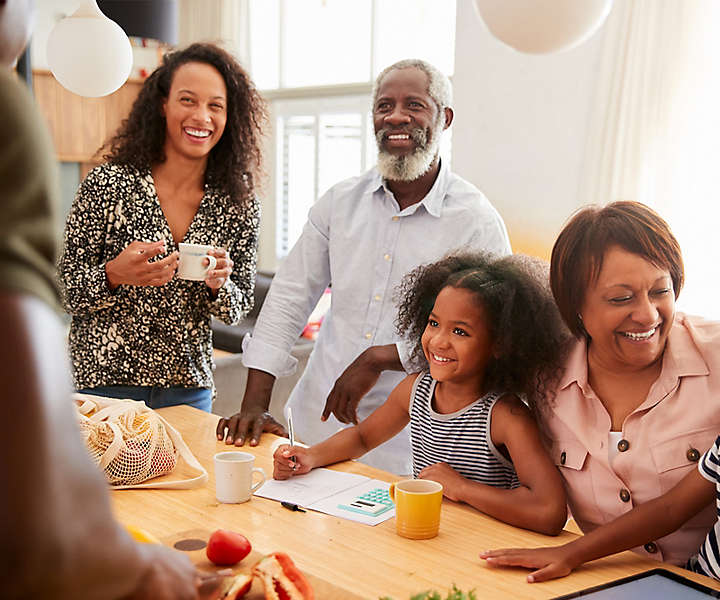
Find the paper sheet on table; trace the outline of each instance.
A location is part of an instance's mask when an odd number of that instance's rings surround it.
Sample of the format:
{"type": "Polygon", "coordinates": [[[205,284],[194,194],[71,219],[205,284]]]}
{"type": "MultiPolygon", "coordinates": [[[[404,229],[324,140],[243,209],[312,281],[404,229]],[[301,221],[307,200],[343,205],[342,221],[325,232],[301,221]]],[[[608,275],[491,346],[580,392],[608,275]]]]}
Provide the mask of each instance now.
{"type": "Polygon", "coordinates": [[[376,516],[369,516],[342,509],[338,505],[349,504],[356,497],[377,488],[388,489],[391,484],[360,475],[320,468],[284,481],[269,479],[255,492],[256,496],[293,503],[304,508],[351,520],[373,526],[383,522],[395,516],[395,508],[376,516]]]}

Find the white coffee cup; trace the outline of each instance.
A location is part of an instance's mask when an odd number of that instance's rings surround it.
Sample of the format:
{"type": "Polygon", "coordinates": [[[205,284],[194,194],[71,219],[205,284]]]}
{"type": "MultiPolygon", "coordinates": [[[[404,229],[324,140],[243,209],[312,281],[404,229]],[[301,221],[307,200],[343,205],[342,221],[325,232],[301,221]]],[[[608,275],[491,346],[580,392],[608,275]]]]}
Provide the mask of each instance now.
{"type": "Polygon", "coordinates": [[[215,247],[207,245],[184,243],[179,243],[179,263],[177,272],[177,276],[182,279],[188,280],[201,281],[205,279],[208,272],[216,267],[217,261],[215,257],[209,254],[215,247]],[[207,267],[204,263],[206,259],[209,261],[207,267]]]}
{"type": "Polygon", "coordinates": [[[251,453],[237,451],[228,451],[219,453],[214,456],[216,496],[220,503],[240,503],[248,501],[253,493],[266,481],[266,475],[262,468],[253,466],[255,458],[251,453]],[[254,473],[260,473],[261,480],[254,484],[252,482],[254,473]]]}

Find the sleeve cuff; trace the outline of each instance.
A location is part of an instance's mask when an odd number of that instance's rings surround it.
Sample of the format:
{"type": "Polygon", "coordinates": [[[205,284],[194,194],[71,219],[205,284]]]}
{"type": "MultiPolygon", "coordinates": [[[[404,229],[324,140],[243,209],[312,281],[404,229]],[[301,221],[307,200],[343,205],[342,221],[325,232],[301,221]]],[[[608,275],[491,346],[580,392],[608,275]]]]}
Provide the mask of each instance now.
{"type": "Polygon", "coordinates": [[[107,279],[105,267],[105,262],[97,267],[91,268],[87,282],[88,295],[94,300],[90,303],[96,310],[106,308],[115,304],[117,295],[121,291],[122,287],[120,284],[114,291],[110,290],[107,279]]]}
{"type": "Polygon", "coordinates": [[[261,370],[267,372],[276,377],[282,377],[290,375],[294,373],[296,369],[298,361],[295,357],[287,353],[261,341],[253,338],[251,333],[247,333],[243,339],[242,346],[242,362],[245,367],[261,370]]]}
{"type": "Polygon", "coordinates": [[[406,373],[411,374],[418,371],[417,365],[412,362],[410,358],[410,354],[413,346],[404,340],[396,342],[397,351],[400,361],[406,373]]]}
{"type": "Polygon", "coordinates": [[[211,314],[225,323],[229,325],[235,325],[239,323],[245,314],[241,307],[240,296],[237,285],[232,280],[227,279],[221,287],[217,291],[217,296],[213,297],[209,288],[211,314]]]}
{"type": "Polygon", "coordinates": [[[698,471],[703,478],[714,483],[716,483],[718,467],[712,463],[715,462],[713,454],[717,452],[718,443],[720,439],[719,437],[714,444],[704,453],[698,462],[697,467],[698,471]]]}

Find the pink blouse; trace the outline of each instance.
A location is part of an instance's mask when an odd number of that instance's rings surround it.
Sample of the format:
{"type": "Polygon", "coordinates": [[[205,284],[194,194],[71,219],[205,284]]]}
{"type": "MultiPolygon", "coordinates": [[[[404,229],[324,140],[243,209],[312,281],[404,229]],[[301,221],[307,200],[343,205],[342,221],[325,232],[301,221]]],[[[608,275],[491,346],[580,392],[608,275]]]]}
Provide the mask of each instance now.
{"type": "MultiPolygon", "coordinates": [[[[677,313],[664,354],[661,374],[651,387],[647,399],[624,420],[617,454],[611,466],[608,459],[608,435],[611,425],[610,416],[588,383],[586,341],[579,341],[571,352],[557,395],[545,418],[545,429],[551,441],[551,456],[564,477],[572,515],[584,533],[612,520],[636,506],[665,493],[690,471],[720,433],[720,324],[677,313]]],[[[712,503],[675,532],[633,550],[649,558],[681,565],[697,552],[716,519],[716,506],[712,503]]]]}

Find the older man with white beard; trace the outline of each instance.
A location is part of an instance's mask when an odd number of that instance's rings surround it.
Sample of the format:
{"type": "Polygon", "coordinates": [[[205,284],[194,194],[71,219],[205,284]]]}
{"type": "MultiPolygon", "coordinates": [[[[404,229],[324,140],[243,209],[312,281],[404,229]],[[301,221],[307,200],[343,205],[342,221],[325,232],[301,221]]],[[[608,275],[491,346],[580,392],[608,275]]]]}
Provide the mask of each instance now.
{"type": "MultiPolygon", "coordinates": [[[[316,444],[350,423],[356,423],[382,404],[408,371],[419,370],[409,362],[407,352],[394,327],[396,311],[392,295],[403,276],[418,265],[432,262],[459,248],[509,254],[510,246],[503,220],[481,191],[448,170],[438,153],[442,132],[452,124],[451,87],[448,78],[424,60],[404,60],[387,67],[377,78],[373,92],[373,118],[379,153],[377,166],[362,175],[338,183],[312,206],[302,235],[278,270],[260,313],[254,332],[243,341],[243,364],[250,369],[240,412],[217,423],[217,438],[240,447],[248,437],[251,445],[256,445],[263,431],[284,434],[283,428],[267,412],[275,378],[293,373],[297,362],[289,353],[326,286],[332,285],[332,300],[305,371],[289,397],[296,437],[309,444],[316,444]]],[[[409,435],[407,430],[361,458],[364,462],[398,474],[411,473],[409,435]]]]}

